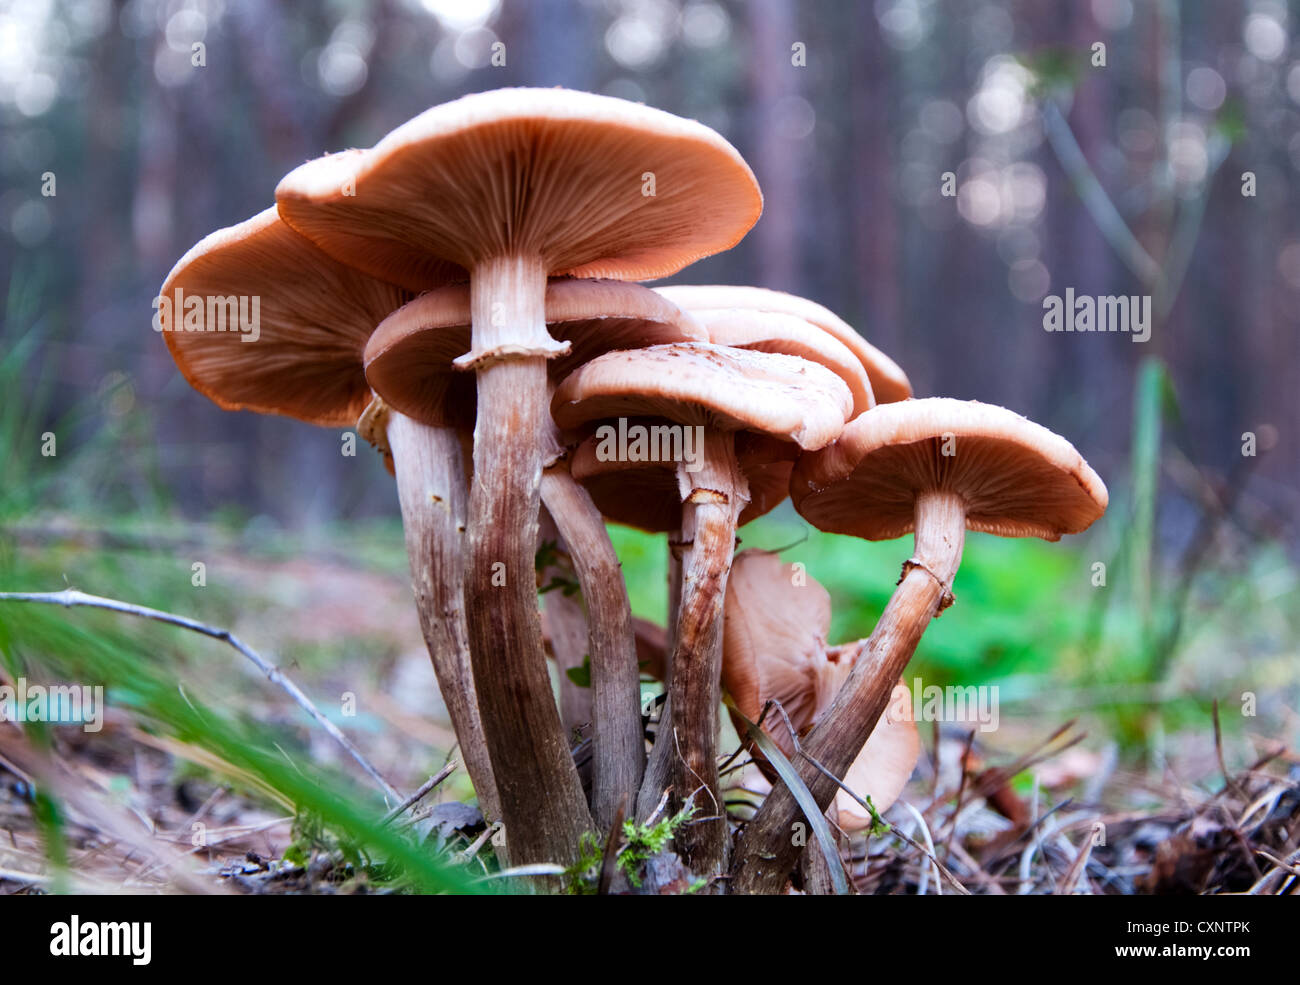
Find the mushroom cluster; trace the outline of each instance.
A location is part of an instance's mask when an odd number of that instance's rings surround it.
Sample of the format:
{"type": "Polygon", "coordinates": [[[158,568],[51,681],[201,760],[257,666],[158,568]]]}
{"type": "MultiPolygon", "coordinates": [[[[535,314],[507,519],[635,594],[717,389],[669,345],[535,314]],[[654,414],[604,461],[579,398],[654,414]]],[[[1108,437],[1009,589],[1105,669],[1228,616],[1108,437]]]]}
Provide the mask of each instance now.
{"type": "MultiPolygon", "coordinates": [[[[641,287],[736,244],[759,218],[763,198],[738,151],[705,125],[619,99],[556,89],[511,89],[475,94],[424,112],[367,149],[327,155],[296,168],[277,185],[274,208],[203,239],[176,264],[163,285],[157,323],[184,378],[223,408],[281,414],[326,427],[352,426],[379,448],[397,489],[421,628],[483,814],[502,823],[511,864],[576,863],[585,836],[664,810],[693,809],[672,847],[695,876],[745,892],[778,891],[798,861],[788,833],[800,809],[780,783],[738,837],[725,812],[717,762],[723,690],[737,713],[753,720],[780,703],[762,725],[787,752],[790,727],[807,753],[848,784],[866,784],[880,805],[900,792],[918,751],[914,723],[879,720],[928,621],[949,603],[966,529],[1051,539],[1086,528],[1106,507],[1104,485],[1066,441],[1003,408],[956,400],[914,399],[904,371],[837,316],[811,301],[758,287],[641,287]],[[872,637],[843,648],[825,644],[830,602],[812,581],[791,600],[776,584],[791,579],[774,557],[735,552],[737,527],[789,499],[815,527],[877,540],[915,532],[916,547],[872,637]],[[665,632],[634,618],[607,522],[668,535],[671,604],[665,632]],[[666,699],[649,740],[638,681],[647,668],[665,679],[666,699]],[[229,301],[249,298],[257,332],[228,331],[229,301]],[[557,705],[546,653],[571,672],[590,664],[590,688],[563,674],[557,705]],[[577,592],[538,592],[550,577],[571,578],[577,592]]],[[[839,788],[803,760],[796,764],[822,810],[831,810],[839,788]]],[[[834,803],[843,827],[862,826],[851,797],[834,803]]]]}

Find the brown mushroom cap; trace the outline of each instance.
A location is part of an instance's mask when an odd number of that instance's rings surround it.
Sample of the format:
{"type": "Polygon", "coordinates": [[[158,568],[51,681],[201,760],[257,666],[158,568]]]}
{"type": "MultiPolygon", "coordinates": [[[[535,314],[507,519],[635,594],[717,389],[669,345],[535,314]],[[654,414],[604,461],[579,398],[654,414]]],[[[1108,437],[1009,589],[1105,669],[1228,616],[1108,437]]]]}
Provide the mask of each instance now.
{"type": "Polygon", "coordinates": [[[820,365],[791,356],[738,349],[704,343],[680,343],[604,354],[575,370],[558,386],[552,401],[552,415],[560,428],[575,428],[592,421],[620,417],[661,417],[684,425],[701,425],[725,431],[750,430],[783,438],[807,449],[825,446],[839,434],[852,410],[852,396],[843,381],[820,365]]]}
{"type": "Polygon", "coordinates": [[[914,531],[914,504],[919,493],[932,490],[955,492],[965,503],[967,529],[1007,536],[1035,536],[1050,540],[1086,529],[1104,512],[1109,499],[1104,483],[1067,440],[1003,407],[947,398],[925,398],[880,406],[850,422],[833,445],[800,458],[791,479],[791,495],[797,510],[818,529],[876,540],[891,539],[914,531]]]}
{"type": "Polygon", "coordinates": [[[699,310],[696,317],[708,333],[708,341],[718,344],[764,352],[773,352],[796,356],[825,366],[846,382],[854,399],[853,414],[857,415],[876,405],[868,373],[856,355],[833,336],[800,317],[781,313],[736,309],[699,310]]]}
{"type": "MultiPolygon", "coordinates": [[[[739,711],[751,721],[757,721],[769,699],[779,701],[797,735],[804,736],[831,704],[862,648],[828,648],[826,641],[831,621],[831,600],[822,585],[805,575],[797,578],[794,564],[783,564],[775,554],[751,549],[739,553],[733,563],[724,605],[723,684],[739,711]]],[[[911,714],[910,694],[900,681],[888,708],[843,779],[857,795],[870,795],[877,810],[884,811],[896,800],[914,769],[920,750],[919,735],[911,714]]],[[[839,823],[848,832],[869,827],[871,817],[843,790],[834,801],[839,823]]],[[[794,755],[794,746],[784,721],[774,709],[763,722],[764,730],[787,756],[794,755]]],[[[762,754],[754,751],[755,764],[774,781],[775,772],[762,754]]],[[[733,722],[743,738],[744,726],[732,712],[733,722]]]]}
{"type": "Polygon", "coordinates": [[[185,298],[202,298],[202,312],[180,312],[176,331],[168,318],[160,319],[165,340],[182,375],[194,388],[225,409],[281,414],[323,426],[352,426],[372,398],[363,370],[362,353],[374,326],[411,297],[403,290],[333,260],[279,219],[274,207],[236,225],[207,235],[178,261],[165,280],[159,295],[172,305],[178,289],[185,298]],[[209,299],[243,297],[257,300],[258,334],[216,330],[221,305],[209,305],[209,299]]]}
{"type": "Polygon", "coordinates": [[[905,373],[893,360],[865,340],[858,332],[827,308],[810,300],[786,293],[759,287],[711,285],[674,285],[656,288],[662,294],[684,309],[696,314],[708,310],[740,309],[795,316],[821,328],[853,352],[868,373],[876,403],[888,403],[910,398],[913,391],[905,373]]]}
{"type": "MultiPolygon", "coordinates": [[[[901,794],[919,759],[921,747],[918,729],[911,712],[911,694],[901,680],[895,687],[888,707],[877,723],[862,750],[852,764],[843,779],[847,787],[859,796],[868,797],[879,813],[887,810],[901,794]]],[[[873,823],[870,814],[850,795],[841,789],[836,795],[834,806],[839,826],[849,833],[865,830],[873,823]]],[[[848,663],[841,672],[841,681],[852,667],[848,663]]]]}
{"type": "MultiPolygon", "coordinates": [[[[372,388],[397,410],[425,424],[473,427],[475,407],[475,376],[454,367],[455,360],[471,348],[470,290],[462,283],[428,291],[391,314],[376,328],[365,349],[366,376],[372,388]]],[[[548,361],[548,374],[556,381],[583,363],[608,351],[674,342],[707,340],[707,333],[691,317],[648,288],[616,280],[554,279],[547,284],[545,304],[546,319],[553,338],[572,343],[568,353],[548,361]]]]}
{"type": "MultiPolygon", "coordinates": [[[[583,484],[595,505],[606,519],[652,533],[678,531],[682,521],[682,502],[674,462],[652,461],[625,461],[614,458],[602,459],[598,452],[599,440],[593,436],[580,442],[571,455],[569,464],[572,476],[583,484]]],[[[737,525],[741,526],[769,512],[787,498],[791,471],[799,452],[797,444],[750,432],[739,432],[735,435],[737,464],[748,485],[749,499],[738,518],[737,525]]],[[[644,423],[649,428],[660,422],[647,419],[644,423]]]]}
{"type": "Polygon", "coordinates": [[[752,173],[737,151],[716,132],[695,121],[611,97],[559,89],[514,88],[478,93],[430,109],[392,131],[370,150],[325,156],[297,168],[279,183],[276,200],[286,220],[340,260],[418,291],[443,284],[487,258],[523,254],[540,256],[550,274],[637,280],[666,276],[703,257],[733,247],[761,215],[762,197],[752,173]]]}
{"type": "MultiPolygon", "coordinates": [[[[812,724],[818,709],[818,695],[825,690],[819,679],[834,674],[825,657],[831,618],[831,600],[825,589],[812,578],[798,585],[793,564],[783,564],[777,554],[751,549],[740,552],[733,561],[724,604],[724,619],[722,684],[740,710],[750,721],[757,721],[767,700],[778,699],[797,732],[812,724]]],[[[768,717],[762,725],[787,754],[794,753],[788,730],[778,717],[768,717]]]]}

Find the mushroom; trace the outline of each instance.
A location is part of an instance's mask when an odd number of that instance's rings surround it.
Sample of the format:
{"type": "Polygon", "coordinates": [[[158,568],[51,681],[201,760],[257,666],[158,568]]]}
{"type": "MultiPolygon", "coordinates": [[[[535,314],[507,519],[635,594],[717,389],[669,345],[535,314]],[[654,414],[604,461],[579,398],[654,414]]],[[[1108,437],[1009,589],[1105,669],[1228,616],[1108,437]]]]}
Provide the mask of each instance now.
{"type": "Polygon", "coordinates": [[[478,401],[467,541],[466,597],[474,671],[512,857],[520,863],[576,862],[580,838],[592,825],[549,688],[532,572],[546,439],[546,360],[567,350],[545,330],[544,300],[548,275],[599,276],[628,280],[662,277],[739,241],[761,213],[761,195],[749,167],[731,145],[702,124],[622,100],[559,89],[511,89],[475,94],[431,109],[394,130],[369,151],[320,158],[290,173],[276,190],[285,220],[341,260],[416,290],[438,285],[449,267],[469,273],[473,348],[458,363],[476,371],[478,401]]]}
{"type": "MultiPolygon", "coordinates": [[[[734,560],[725,600],[722,684],[741,716],[757,723],[769,701],[778,701],[784,715],[769,709],[761,725],[788,758],[796,755],[787,722],[801,740],[826,710],[851,669],[856,647],[828,647],[831,613],[830,596],[820,584],[769,552],[752,549],[740,552],[734,560]]],[[[845,785],[861,797],[869,794],[876,809],[883,812],[897,799],[916,765],[920,749],[919,735],[911,715],[907,687],[900,680],[891,698],[890,708],[900,711],[879,721],[845,775],[845,785]]],[[[852,796],[841,790],[835,796],[833,812],[841,829],[854,833],[870,826],[871,817],[852,796]]],[[[750,746],[756,765],[774,783],[778,775],[759,751],[750,746]]],[[[731,711],[738,735],[745,736],[743,722],[731,711]]]]}
{"type": "MultiPolygon", "coordinates": [[[[681,529],[682,511],[676,461],[651,459],[632,461],[604,455],[605,440],[593,434],[579,443],[570,455],[569,464],[572,475],[585,487],[593,502],[607,520],[652,533],[673,533],[681,529]]],[[[735,435],[737,465],[744,478],[750,496],[737,518],[738,528],[771,511],[788,497],[789,478],[799,451],[798,444],[751,431],[738,431],[735,435]]],[[[629,427],[655,425],[647,422],[630,422],[629,427]]]]}
{"type": "MultiPolygon", "coordinates": [[[[539,553],[538,588],[545,591],[541,613],[544,644],[558,671],[559,703],[562,722],[571,745],[576,745],[585,734],[589,734],[595,718],[591,685],[572,678],[570,671],[578,672],[589,663],[590,654],[588,621],[580,600],[565,590],[575,577],[571,560],[561,556],[558,545],[551,563],[542,567],[539,553]]],[[[541,518],[543,540],[560,537],[544,506],[541,518]]],[[[591,786],[590,771],[579,770],[585,791],[591,786]]]]}
{"type": "MultiPolygon", "coordinates": [[[[833,445],[802,457],[791,479],[791,492],[797,511],[821,530],[879,540],[915,533],[914,554],[905,562],[899,584],[835,698],[803,745],[806,755],[837,776],[843,776],[872,731],[929,621],[953,602],[952,583],[960,562],[966,528],[1006,536],[1037,536],[1049,540],[1084,530],[1104,512],[1109,498],[1103,482],[1067,440],[1003,407],[945,398],[928,398],[878,406],[849,424],[833,445]]],[[[794,863],[797,848],[789,845],[788,828],[801,814],[787,787],[776,787],[746,829],[738,846],[731,887],[740,893],[778,890],[794,863]]],[[[804,762],[799,772],[823,809],[837,792],[835,783],[804,762]]]]}
{"type": "MultiPolygon", "coordinates": [[[[568,607],[552,607],[548,605],[542,612],[544,639],[563,676],[561,683],[561,707],[566,726],[570,734],[593,719],[589,687],[577,686],[566,672],[582,666],[587,644],[586,622],[579,607],[576,612],[568,607]],[[567,706],[564,700],[567,694],[569,699],[567,706]]],[[[666,630],[656,623],[634,615],[632,621],[638,667],[642,678],[663,682],[666,670],[666,630]]]]}
{"type": "MultiPolygon", "coordinates": [[[[623,800],[632,807],[644,768],[644,744],[639,709],[639,686],[631,612],[619,562],[599,513],[585,490],[572,477],[555,426],[548,416],[541,430],[552,452],[544,462],[540,496],[570,554],[587,612],[594,712],[592,806],[595,822],[603,830],[612,823],[623,800]]],[[[385,319],[370,338],[365,350],[366,378],[384,400],[414,420],[430,425],[468,427],[474,416],[473,378],[455,368],[456,359],[471,346],[470,288],[453,284],[421,295],[385,319]]],[[[646,287],[619,281],[557,278],[546,285],[545,316],[552,337],[571,346],[569,352],[547,364],[552,381],[606,351],[705,339],[705,331],[673,304],[646,287]]],[[[569,692],[570,714],[561,714],[567,734],[584,711],[569,692]]]]}
{"type": "MultiPolygon", "coordinates": [[[[245,221],[205,237],[178,261],[161,288],[159,326],[179,370],[193,387],[225,409],[281,414],[326,427],[351,426],[373,398],[363,370],[362,352],[375,325],[410,298],[407,291],[336,262],[282,222],[273,207],[245,221]],[[238,309],[241,299],[257,313],[256,338],[225,323],[228,300],[238,309]]],[[[465,763],[486,817],[498,817],[499,807],[470,668],[464,612],[460,600],[461,570],[459,529],[463,529],[465,488],[460,446],[446,434],[394,413],[388,417],[386,442],[391,448],[421,626],[465,763]]]]}
{"type": "MultiPolygon", "coordinates": [[[[859,797],[868,798],[877,812],[881,814],[897,801],[916,767],[921,751],[920,736],[912,712],[912,696],[905,682],[901,678],[892,690],[886,712],[877,722],[861,750],[849,767],[843,779],[846,787],[859,797]]],[[[838,790],[833,801],[834,816],[839,828],[851,834],[870,829],[874,819],[858,800],[843,790],[838,790]]],[[[846,661],[834,664],[840,672],[838,680],[840,685],[851,671],[854,663],[846,661]]],[[[827,708],[819,708],[818,719],[827,712],[827,708]]]]}
{"type": "Polygon", "coordinates": [[[889,403],[911,398],[912,389],[905,373],[894,361],[864,339],[857,331],[828,309],[816,302],[783,292],[759,287],[711,285],[673,285],[656,288],[658,292],[682,308],[698,316],[707,312],[726,311],[760,312],[797,317],[823,330],[849,349],[857,357],[868,374],[876,403],[889,403]]]}
{"type": "Polygon", "coordinates": [[[677,622],[670,630],[673,648],[669,668],[669,700],[638,802],[638,815],[645,817],[659,801],[663,779],[671,784],[674,808],[688,802],[699,787],[705,788],[707,819],[680,829],[677,849],[699,874],[710,877],[724,864],[726,832],[718,786],[717,747],[722,602],[735,539],[735,526],[749,496],[744,475],[737,462],[734,432],[747,430],[774,435],[807,449],[820,448],[836,438],[852,410],[852,397],[845,383],[824,367],[792,356],[755,352],[704,343],[681,343],[608,353],[585,364],[559,384],[550,409],[560,428],[575,428],[616,418],[657,418],[678,424],[679,448],[686,449],[688,436],[699,435],[694,454],[681,454],[675,463],[682,514],[680,526],[684,551],[677,622]]]}
{"type": "Polygon", "coordinates": [[[788,314],[738,309],[699,310],[695,316],[708,332],[709,341],[718,344],[764,352],[773,352],[796,356],[821,364],[839,376],[849,387],[854,399],[854,417],[876,405],[869,375],[863,363],[851,350],[826,331],[798,316],[788,314]]]}
{"type": "MultiPolygon", "coordinates": [[[[547,592],[542,612],[542,623],[548,656],[555,662],[559,677],[561,715],[567,732],[575,746],[574,755],[585,790],[591,787],[590,755],[582,752],[583,743],[590,745],[589,738],[585,738],[595,717],[590,683],[580,671],[584,667],[589,669],[586,619],[580,603],[560,590],[547,592]]],[[[666,659],[666,631],[656,623],[634,616],[632,620],[637,661],[642,680],[663,681],[666,659]]],[[[544,584],[557,577],[573,579],[572,569],[559,564],[539,573],[544,584]]],[[[545,529],[547,516],[543,506],[542,520],[545,529]]]]}

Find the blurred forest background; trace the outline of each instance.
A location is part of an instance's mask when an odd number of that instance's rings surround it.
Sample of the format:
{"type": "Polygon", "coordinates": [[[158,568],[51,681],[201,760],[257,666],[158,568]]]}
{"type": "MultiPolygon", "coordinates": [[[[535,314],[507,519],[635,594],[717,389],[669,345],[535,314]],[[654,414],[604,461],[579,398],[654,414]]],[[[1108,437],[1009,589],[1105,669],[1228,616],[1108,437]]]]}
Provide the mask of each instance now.
{"type": "MultiPolygon", "coordinates": [[[[1300,410],[1300,57],[1294,43],[1300,11],[1281,2],[935,2],[924,0],[800,3],[789,0],[334,0],[313,4],[243,0],[8,0],[0,5],[0,172],[0,266],[10,284],[34,289],[42,343],[24,384],[47,387],[50,428],[90,393],[104,397],[81,429],[138,412],[140,426],[119,436],[111,491],[127,509],[145,507],[164,488],[188,516],[224,509],[294,528],[395,510],[387,478],[366,458],[342,458],[338,436],[293,422],[223,413],[187,388],[150,325],[150,302],[173,262],[202,235],[264,209],[280,176],[311,156],[374,141],[418,111],[467,92],[509,85],[563,85],[631,98],[702,120],[727,136],[752,164],[767,197],[764,218],[739,248],[683,270],[679,282],[751,283],[800,293],[828,305],[903,364],[920,395],[949,395],[1004,404],[1068,436],[1109,481],[1128,468],[1135,370],[1144,355],[1165,361],[1180,403],[1172,434],[1183,457],[1219,476],[1241,463],[1243,431],[1260,436],[1242,507],[1283,540],[1294,541],[1300,471],[1295,426],[1300,410]],[[1047,334],[1042,327],[1041,297],[1073,287],[1079,294],[1155,294],[1158,325],[1146,345],[1120,335],[1047,334]],[[1162,287],[1142,280],[1111,245],[1052,146],[1050,107],[1059,108],[1092,171],[1149,256],[1173,269],[1162,287]],[[945,171],[957,174],[956,198],[939,193],[945,171]],[[490,65],[491,45],[505,43],[506,66],[490,65]],[[1255,173],[1255,196],[1242,196],[1243,171],[1255,173]],[[1093,66],[1093,43],[1105,43],[1105,67],[1093,66]],[[41,194],[51,171],[57,194],[41,194]]],[[[1176,474],[1162,498],[1162,532],[1176,545],[1193,535],[1198,487],[1176,474]]]]}

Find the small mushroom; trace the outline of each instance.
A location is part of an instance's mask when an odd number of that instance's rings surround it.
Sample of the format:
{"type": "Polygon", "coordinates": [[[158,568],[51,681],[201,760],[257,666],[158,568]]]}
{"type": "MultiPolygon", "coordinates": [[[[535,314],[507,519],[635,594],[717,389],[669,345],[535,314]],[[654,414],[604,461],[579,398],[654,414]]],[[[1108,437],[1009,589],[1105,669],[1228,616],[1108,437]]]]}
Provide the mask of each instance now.
{"type": "Polygon", "coordinates": [[[421,626],[467,769],[486,817],[498,817],[496,789],[476,700],[460,593],[465,484],[460,445],[446,429],[429,428],[399,414],[382,415],[365,378],[362,352],[376,324],[411,297],[407,291],[336,262],[282,222],[273,207],[237,225],[212,233],[187,252],[170,272],[159,294],[169,317],[160,319],[163,336],[182,375],[194,388],[225,409],[281,414],[326,427],[351,426],[361,414],[391,450],[421,626]],[[249,308],[257,301],[257,334],[235,331],[224,303],[231,300],[237,310],[242,298],[249,308]]]}
{"type": "MultiPolygon", "coordinates": [[[[570,553],[587,611],[592,675],[593,732],[592,811],[601,830],[611,825],[621,802],[634,803],[644,766],[644,744],[639,709],[639,690],[631,612],[619,562],[599,514],[586,491],[575,481],[549,415],[543,430],[553,452],[544,465],[540,495],[570,553]]],[[[371,386],[387,402],[416,421],[431,425],[470,427],[474,414],[473,378],[456,369],[456,360],[471,344],[470,289],[464,285],[452,285],[427,292],[391,314],[371,336],[365,350],[366,375],[371,386]]],[[[548,364],[551,382],[604,352],[707,338],[704,330],[672,303],[641,285],[606,280],[556,279],[547,284],[545,307],[547,324],[552,337],[570,345],[569,352],[548,364]]],[[[578,707],[565,717],[565,730],[571,733],[578,707]]]]}
{"type": "Polygon", "coordinates": [[[823,330],[852,351],[868,374],[876,403],[889,403],[910,398],[913,391],[905,373],[894,361],[864,339],[857,331],[828,309],[816,302],[783,292],[759,287],[711,285],[674,285],[655,288],[658,292],[682,308],[698,316],[715,311],[759,312],[797,317],[823,330]]]}
{"type": "Polygon", "coordinates": [[[673,629],[668,704],[638,801],[638,813],[645,817],[658,802],[666,779],[671,788],[674,807],[684,804],[702,786],[706,793],[695,802],[712,819],[684,827],[677,838],[678,851],[707,878],[724,864],[726,830],[719,796],[717,749],[722,601],[734,545],[736,523],[750,494],[736,457],[735,432],[746,430],[773,435],[808,449],[819,448],[836,438],[852,410],[852,397],[845,383],[824,367],[796,357],[743,350],[703,343],[681,343],[606,354],[583,365],[560,384],[552,399],[552,416],[561,428],[576,428],[611,419],[655,418],[678,424],[684,449],[687,432],[701,436],[691,461],[684,456],[675,463],[682,514],[680,539],[685,546],[677,622],[673,629]]]}
{"type": "MultiPolygon", "coordinates": [[[[830,597],[820,584],[769,552],[750,549],[739,553],[733,563],[725,603],[722,684],[744,717],[757,723],[769,701],[779,701],[784,717],[773,708],[761,725],[787,757],[794,757],[794,746],[786,720],[801,740],[826,711],[852,667],[857,647],[828,647],[831,614],[830,597]]],[[[845,784],[859,796],[869,795],[876,810],[883,812],[896,800],[914,769],[920,752],[919,734],[910,712],[907,687],[900,682],[893,691],[890,707],[901,713],[880,720],[844,777],[845,784]]],[[[833,812],[839,826],[852,834],[871,825],[871,816],[847,792],[837,792],[833,812]]],[[[777,774],[758,750],[750,747],[756,763],[769,780],[777,782],[777,774]]],[[[743,737],[746,731],[732,712],[738,733],[743,737]]]]}
{"type": "MultiPolygon", "coordinates": [[[[953,602],[952,583],[959,566],[966,528],[1006,536],[1036,536],[1051,540],[1086,529],[1104,512],[1109,498],[1103,482],[1067,440],[1003,407],[945,398],[928,398],[878,406],[849,424],[834,444],[801,458],[791,479],[791,494],[798,512],[821,530],[879,540],[915,533],[915,546],[892,597],[833,702],[803,744],[807,754],[837,776],[843,776],[875,726],[930,620],[953,602]]],[[[774,790],[746,830],[739,844],[731,887],[740,892],[775,891],[792,867],[798,849],[788,845],[788,828],[801,814],[787,788],[774,790]]],[[[810,766],[800,771],[820,806],[828,805],[837,786],[810,766]]]]}
{"type": "MultiPolygon", "coordinates": [[[[585,487],[593,502],[607,520],[652,533],[673,533],[681,529],[682,509],[676,462],[650,459],[632,461],[604,455],[604,439],[593,434],[579,443],[570,455],[569,464],[572,475],[585,487]]],[[[771,511],[788,498],[789,478],[799,451],[799,444],[751,431],[735,432],[737,464],[750,494],[737,520],[739,528],[771,511]]],[[[658,421],[630,421],[628,427],[654,427],[658,421]]]]}
{"type": "Polygon", "coordinates": [[[318,158],[286,176],[277,189],[278,206],[288,222],[338,259],[417,291],[446,282],[448,268],[469,273],[473,347],[459,362],[477,373],[477,417],[467,539],[466,594],[474,671],[492,758],[500,783],[507,842],[517,863],[575,862],[581,835],[593,827],[549,688],[532,572],[546,441],[547,361],[568,349],[547,333],[544,304],[548,274],[638,280],[660,277],[739,242],[761,213],[761,195],[749,167],[729,143],[699,123],[618,99],[558,89],[508,89],[470,95],[427,111],[397,128],[367,152],[318,158]]]}

